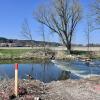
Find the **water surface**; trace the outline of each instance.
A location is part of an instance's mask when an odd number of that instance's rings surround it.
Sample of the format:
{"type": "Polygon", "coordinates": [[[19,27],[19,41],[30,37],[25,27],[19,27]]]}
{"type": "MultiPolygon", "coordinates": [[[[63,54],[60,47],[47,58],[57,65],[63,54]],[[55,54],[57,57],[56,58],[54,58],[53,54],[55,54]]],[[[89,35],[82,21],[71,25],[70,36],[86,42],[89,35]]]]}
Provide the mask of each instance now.
{"type": "MultiPolygon", "coordinates": [[[[34,78],[32,79],[36,79],[44,82],[48,82],[60,80],[64,80],[69,78],[72,79],[78,79],[85,78],[93,76],[100,76],[100,61],[96,60],[90,63],[88,63],[80,61],[74,60],[76,61],[66,61],[52,60],[54,61],[43,63],[34,63],[30,62],[32,63],[19,64],[19,71],[18,69],[19,74],[19,78],[22,79],[27,79],[27,75],[30,75],[34,78]]],[[[7,78],[14,78],[14,76],[15,64],[0,64],[0,79],[7,78]]]]}
{"type": "MultiPolygon", "coordinates": [[[[33,63],[31,64],[19,64],[19,70],[18,68],[19,78],[22,79],[26,79],[28,74],[29,75],[30,75],[34,78],[32,79],[36,79],[44,82],[56,81],[57,80],[68,79],[69,77],[69,73],[68,71],[64,71],[59,68],[60,67],[55,66],[55,64],[51,63],[47,63],[43,64],[45,63],[39,64],[41,63],[37,64],[39,63],[33,63]]],[[[15,66],[14,64],[0,64],[0,75],[2,80],[3,76],[5,78],[14,78],[14,74],[15,66]]]]}

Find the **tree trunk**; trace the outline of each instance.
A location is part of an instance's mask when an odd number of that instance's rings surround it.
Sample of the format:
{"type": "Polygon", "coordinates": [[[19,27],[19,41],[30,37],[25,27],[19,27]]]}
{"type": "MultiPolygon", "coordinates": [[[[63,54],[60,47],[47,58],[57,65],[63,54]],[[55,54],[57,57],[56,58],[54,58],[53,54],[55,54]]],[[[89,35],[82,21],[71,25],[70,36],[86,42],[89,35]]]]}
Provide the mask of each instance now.
{"type": "Polygon", "coordinates": [[[71,54],[71,43],[69,43],[68,42],[67,47],[68,54],[71,54]]]}

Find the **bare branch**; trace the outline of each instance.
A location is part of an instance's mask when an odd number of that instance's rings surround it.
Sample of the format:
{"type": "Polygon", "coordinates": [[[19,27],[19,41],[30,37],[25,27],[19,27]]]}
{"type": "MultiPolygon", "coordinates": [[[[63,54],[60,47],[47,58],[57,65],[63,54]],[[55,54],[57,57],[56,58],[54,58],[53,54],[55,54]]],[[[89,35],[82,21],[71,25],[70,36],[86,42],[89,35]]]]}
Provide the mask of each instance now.
{"type": "Polygon", "coordinates": [[[92,7],[92,11],[93,17],[95,21],[93,22],[97,22],[94,24],[99,25],[94,29],[100,29],[100,0],[95,0],[97,1],[93,2],[92,7]]]}
{"type": "Polygon", "coordinates": [[[65,45],[69,51],[70,53],[71,49],[71,45],[73,34],[77,25],[81,18],[81,8],[78,0],[53,0],[53,4],[50,4],[53,6],[50,8],[47,7],[49,6],[42,6],[38,8],[38,12],[37,10],[36,13],[34,15],[37,21],[43,24],[49,28],[51,29],[49,30],[51,30],[59,35],[65,45]]]}
{"type": "Polygon", "coordinates": [[[24,21],[21,28],[21,34],[29,40],[31,41],[31,44],[33,48],[33,42],[31,30],[28,23],[27,19],[24,19],[24,21]]]}

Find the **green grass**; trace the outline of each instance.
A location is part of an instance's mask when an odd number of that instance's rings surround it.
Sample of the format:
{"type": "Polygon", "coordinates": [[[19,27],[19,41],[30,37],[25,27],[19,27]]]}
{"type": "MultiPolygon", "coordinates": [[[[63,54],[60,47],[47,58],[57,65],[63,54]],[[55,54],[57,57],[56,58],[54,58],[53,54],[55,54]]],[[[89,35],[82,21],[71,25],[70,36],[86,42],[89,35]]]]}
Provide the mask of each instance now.
{"type": "Polygon", "coordinates": [[[70,52],[72,53],[70,54],[81,55],[88,55],[88,51],[79,51],[75,50],[70,52]]]}
{"type": "Polygon", "coordinates": [[[46,59],[45,57],[44,59],[40,57],[40,59],[38,54],[37,57],[32,56],[34,57],[28,57],[30,56],[26,57],[27,53],[27,52],[31,52],[36,53],[34,52],[44,51],[40,49],[12,49],[8,48],[10,49],[0,49],[0,64],[3,63],[26,63],[39,62],[37,63],[41,62],[45,61],[43,60],[48,61],[47,57],[46,59]]]}
{"type": "MultiPolygon", "coordinates": [[[[26,49],[26,48],[25,49],[15,49],[15,48],[14,49],[8,48],[7,49],[0,49],[0,58],[1,60],[4,60],[6,59],[9,60],[9,59],[16,59],[16,60],[19,60],[19,59],[32,59],[32,60],[41,60],[41,59],[47,59],[47,57],[41,57],[41,55],[40,54],[45,51],[42,48],[41,49],[26,49]],[[34,56],[35,53],[38,55],[34,56]],[[33,54],[33,55],[30,55],[30,54],[33,54]],[[30,54],[29,53],[30,52],[30,54]],[[40,52],[41,52],[41,53],[40,52]],[[28,54],[29,54],[29,55],[28,54]]],[[[48,51],[50,53],[51,51],[49,49],[46,50],[46,53],[48,51]]]]}
{"type": "Polygon", "coordinates": [[[6,57],[11,56],[9,57],[13,56],[17,56],[16,57],[20,56],[20,55],[30,51],[32,51],[32,49],[0,49],[0,56],[5,56],[6,57]]]}

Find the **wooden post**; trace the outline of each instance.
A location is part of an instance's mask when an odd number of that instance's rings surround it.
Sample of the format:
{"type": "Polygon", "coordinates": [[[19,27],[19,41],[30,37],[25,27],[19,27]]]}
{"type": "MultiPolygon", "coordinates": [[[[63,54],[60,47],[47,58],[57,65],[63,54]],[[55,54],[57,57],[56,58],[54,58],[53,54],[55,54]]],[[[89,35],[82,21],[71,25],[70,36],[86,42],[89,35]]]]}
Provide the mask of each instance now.
{"type": "Polygon", "coordinates": [[[15,64],[15,96],[18,96],[18,64],[15,64]]]}

